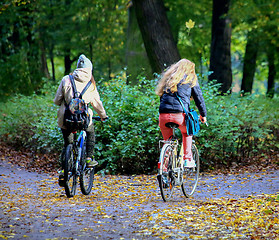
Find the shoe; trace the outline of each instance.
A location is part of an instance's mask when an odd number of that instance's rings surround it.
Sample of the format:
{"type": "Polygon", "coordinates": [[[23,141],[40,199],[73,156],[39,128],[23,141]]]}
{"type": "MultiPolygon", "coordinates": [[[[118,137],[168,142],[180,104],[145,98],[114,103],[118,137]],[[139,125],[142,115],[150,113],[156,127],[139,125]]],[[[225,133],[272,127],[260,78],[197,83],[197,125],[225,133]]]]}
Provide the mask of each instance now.
{"type": "Polygon", "coordinates": [[[163,184],[163,188],[168,188],[169,186],[168,179],[166,175],[164,175],[162,176],[163,184]]]}
{"type": "Polygon", "coordinates": [[[88,168],[92,168],[98,165],[98,162],[96,160],[89,157],[89,158],[86,159],[86,164],[88,168]]]}
{"type": "Polygon", "coordinates": [[[185,159],[184,166],[184,167],[189,168],[195,168],[196,166],[195,162],[192,158],[191,160],[189,159],[185,159]]]}
{"type": "Polygon", "coordinates": [[[60,187],[64,187],[65,186],[64,177],[64,170],[60,170],[62,171],[59,171],[59,179],[58,183],[60,187]]]}

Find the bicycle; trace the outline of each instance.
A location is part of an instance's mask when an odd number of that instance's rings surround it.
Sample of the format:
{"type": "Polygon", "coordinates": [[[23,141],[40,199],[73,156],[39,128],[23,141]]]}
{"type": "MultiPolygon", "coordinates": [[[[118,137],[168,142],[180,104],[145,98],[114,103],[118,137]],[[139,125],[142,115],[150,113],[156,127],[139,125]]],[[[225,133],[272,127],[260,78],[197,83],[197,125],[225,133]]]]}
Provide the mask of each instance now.
{"type": "MultiPolygon", "coordinates": [[[[64,186],[66,194],[68,198],[73,197],[76,193],[78,178],[79,180],[81,191],[84,195],[88,195],[91,191],[93,186],[94,179],[95,167],[89,169],[86,165],[86,130],[81,130],[79,131],[73,131],[74,137],[73,143],[67,146],[65,151],[64,160],[62,164],[62,168],[64,172],[64,176],[63,183],[60,185],[64,186]]],[[[92,117],[92,119],[97,121],[101,121],[101,117],[92,117]]]]}
{"type": "Polygon", "coordinates": [[[198,150],[193,139],[192,144],[192,151],[193,159],[195,162],[195,167],[189,168],[184,166],[183,155],[183,144],[178,152],[180,146],[179,141],[175,136],[175,130],[179,125],[171,122],[166,124],[166,126],[173,129],[173,135],[171,139],[166,141],[161,139],[159,142],[159,147],[161,149],[160,158],[158,164],[158,173],[157,177],[159,184],[161,195],[165,202],[171,199],[175,186],[181,186],[182,191],[184,195],[188,198],[193,195],[197,186],[199,175],[200,167],[200,163],[198,150]],[[161,148],[161,144],[164,146],[161,148]]]}

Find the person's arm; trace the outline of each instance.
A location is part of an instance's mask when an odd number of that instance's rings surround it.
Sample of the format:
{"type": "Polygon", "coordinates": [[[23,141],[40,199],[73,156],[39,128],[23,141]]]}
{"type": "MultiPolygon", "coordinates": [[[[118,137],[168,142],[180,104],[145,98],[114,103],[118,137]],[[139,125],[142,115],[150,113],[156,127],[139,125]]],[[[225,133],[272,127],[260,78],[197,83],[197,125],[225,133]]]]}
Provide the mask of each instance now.
{"type": "Polygon", "coordinates": [[[93,98],[91,102],[91,104],[93,108],[101,118],[103,120],[107,118],[106,112],[104,108],[101,99],[100,101],[100,97],[96,87],[95,88],[93,92],[93,98]]]}
{"type": "Polygon", "coordinates": [[[58,105],[59,106],[60,106],[64,98],[62,88],[63,90],[63,78],[62,81],[61,81],[56,93],[54,100],[53,99],[54,104],[58,105]]]}
{"type": "Polygon", "coordinates": [[[197,81],[197,85],[192,88],[192,95],[196,105],[198,109],[201,116],[200,117],[201,121],[204,123],[206,122],[206,118],[207,112],[204,99],[198,82],[197,81]]]}

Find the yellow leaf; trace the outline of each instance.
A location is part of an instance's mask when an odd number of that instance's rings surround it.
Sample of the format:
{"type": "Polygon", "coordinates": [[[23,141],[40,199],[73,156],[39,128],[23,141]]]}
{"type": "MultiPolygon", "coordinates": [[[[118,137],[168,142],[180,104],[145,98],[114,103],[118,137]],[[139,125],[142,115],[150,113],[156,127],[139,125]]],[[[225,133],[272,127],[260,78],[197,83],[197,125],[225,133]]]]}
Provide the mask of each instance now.
{"type": "Polygon", "coordinates": [[[99,206],[95,208],[94,211],[95,212],[101,212],[101,206],[99,206]]]}
{"type": "Polygon", "coordinates": [[[190,19],[189,21],[185,23],[187,29],[188,27],[189,30],[193,28],[195,24],[195,22],[190,19]]]}

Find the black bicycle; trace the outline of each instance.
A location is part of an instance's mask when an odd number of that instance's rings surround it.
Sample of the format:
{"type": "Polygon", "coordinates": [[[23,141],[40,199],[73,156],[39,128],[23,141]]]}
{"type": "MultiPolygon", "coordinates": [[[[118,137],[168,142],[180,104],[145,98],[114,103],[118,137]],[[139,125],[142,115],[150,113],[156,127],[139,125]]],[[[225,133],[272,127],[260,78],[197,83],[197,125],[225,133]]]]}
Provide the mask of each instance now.
{"type": "MultiPolygon", "coordinates": [[[[62,164],[62,168],[64,172],[64,176],[63,185],[65,189],[66,194],[68,198],[73,197],[76,193],[78,179],[79,177],[81,191],[84,195],[88,195],[91,191],[93,186],[94,179],[95,167],[89,169],[86,164],[86,130],[81,130],[79,131],[73,131],[74,139],[73,144],[69,144],[66,149],[64,157],[64,160],[62,164]]],[[[102,119],[99,117],[92,117],[93,120],[99,121],[102,119]]]]}

